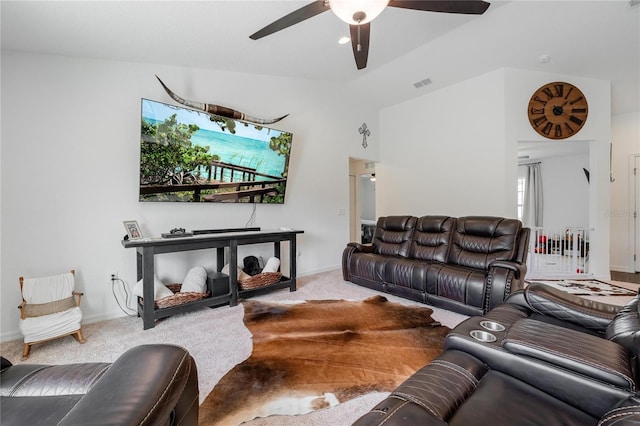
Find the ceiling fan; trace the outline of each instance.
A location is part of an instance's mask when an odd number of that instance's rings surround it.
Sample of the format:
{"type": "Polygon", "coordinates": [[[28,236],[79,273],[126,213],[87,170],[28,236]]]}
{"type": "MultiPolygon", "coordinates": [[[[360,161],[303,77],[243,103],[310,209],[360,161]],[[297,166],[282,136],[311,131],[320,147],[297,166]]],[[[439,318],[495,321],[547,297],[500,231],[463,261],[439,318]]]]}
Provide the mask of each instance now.
{"type": "Polygon", "coordinates": [[[357,68],[363,70],[367,65],[370,35],[370,22],[375,18],[388,6],[412,10],[464,14],[483,14],[491,3],[479,0],[352,0],[317,0],[290,13],[268,25],[250,36],[251,39],[256,40],[274,33],[313,17],[330,9],[342,20],[349,24],[353,52],[357,68]]]}

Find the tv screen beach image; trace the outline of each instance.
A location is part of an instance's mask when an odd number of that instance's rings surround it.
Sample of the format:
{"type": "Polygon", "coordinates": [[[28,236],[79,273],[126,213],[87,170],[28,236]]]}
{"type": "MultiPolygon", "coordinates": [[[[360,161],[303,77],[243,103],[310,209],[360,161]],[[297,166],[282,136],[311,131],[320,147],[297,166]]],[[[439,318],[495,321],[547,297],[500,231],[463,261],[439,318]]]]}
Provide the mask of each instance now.
{"type": "Polygon", "coordinates": [[[140,201],[264,203],[281,204],[284,200],[292,138],[291,133],[173,105],[142,99],[141,112],[140,201]]]}

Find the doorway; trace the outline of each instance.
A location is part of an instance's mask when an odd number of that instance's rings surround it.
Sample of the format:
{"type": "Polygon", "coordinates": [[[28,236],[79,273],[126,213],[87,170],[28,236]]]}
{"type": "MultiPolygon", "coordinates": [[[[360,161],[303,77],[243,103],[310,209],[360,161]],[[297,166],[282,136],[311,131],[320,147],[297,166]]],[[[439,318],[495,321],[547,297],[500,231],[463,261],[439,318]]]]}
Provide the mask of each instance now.
{"type": "Polygon", "coordinates": [[[375,185],[376,181],[375,168],[375,162],[362,159],[349,158],[349,162],[350,216],[350,241],[365,243],[371,242],[376,221],[375,200],[375,185]]]}
{"type": "Polygon", "coordinates": [[[631,165],[632,169],[630,172],[631,182],[630,187],[633,193],[632,197],[633,203],[633,213],[629,212],[631,216],[634,231],[633,248],[632,253],[634,269],[635,272],[640,272],[640,218],[638,214],[640,211],[640,155],[634,155],[633,160],[631,165]]]}
{"type": "Polygon", "coordinates": [[[359,176],[360,182],[359,195],[360,217],[361,239],[361,243],[366,244],[372,242],[373,234],[376,222],[375,197],[375,190],[376,178],[375,173],[367,173],[359,176]]]}
{"type": "MultiPolygon", "coordinates": [[[[593,251],[589,210],[591,191],[589,167],[590,163],[590,141],[570,141],[560,144],[555,141],[544,141],[526,142],[520,141],[518,145],[518,187],[521,192],[527,185],[525,180],[531,177],[531,171],[527,168],[538,167],[542,182],[541,199],[542,221],[536,225],[523,221],[523,225],[531,228],[530,244],[527,264],[529,278],[556,278],[591,275],[590,266],[590,255],[593,251]]],[[[518,215],[524,210],[522,204],[525,197],[524,193],[518,193],[518,215]]]]}

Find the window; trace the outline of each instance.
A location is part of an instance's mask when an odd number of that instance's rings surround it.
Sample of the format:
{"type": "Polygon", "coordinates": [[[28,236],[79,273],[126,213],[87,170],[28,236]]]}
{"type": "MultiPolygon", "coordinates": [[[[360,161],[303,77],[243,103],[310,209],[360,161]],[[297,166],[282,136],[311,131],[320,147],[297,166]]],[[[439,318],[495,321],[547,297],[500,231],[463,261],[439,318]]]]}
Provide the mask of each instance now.
{"type": "Polygon", "coordinates": [[[525,177],[518,177],[517,188],[517,215],[519,220],[523,220],[524,199],[525,185],[525,177]]]}

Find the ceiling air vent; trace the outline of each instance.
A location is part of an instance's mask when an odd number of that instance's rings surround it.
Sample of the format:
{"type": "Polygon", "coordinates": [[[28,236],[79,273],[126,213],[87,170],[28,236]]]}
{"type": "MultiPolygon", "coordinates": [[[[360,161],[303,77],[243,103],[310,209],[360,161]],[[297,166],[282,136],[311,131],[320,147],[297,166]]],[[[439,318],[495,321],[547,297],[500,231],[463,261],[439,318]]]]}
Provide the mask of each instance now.
{"type": "Polygon", "coordinates": [[[430,78],[426,78],[426,79],[421,80],[414,83],[414,87],[416,88],[420,88],[427,85],[432,83],[431,79],[430,78]]]}

